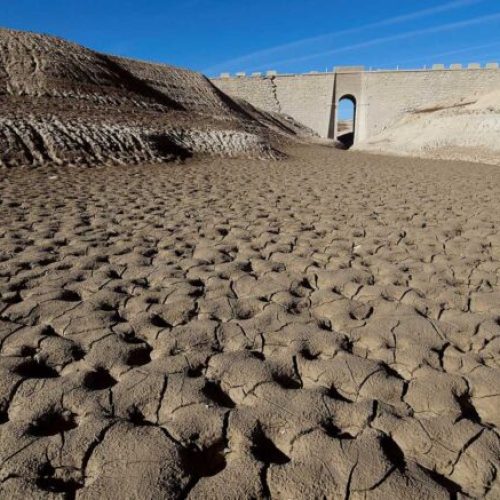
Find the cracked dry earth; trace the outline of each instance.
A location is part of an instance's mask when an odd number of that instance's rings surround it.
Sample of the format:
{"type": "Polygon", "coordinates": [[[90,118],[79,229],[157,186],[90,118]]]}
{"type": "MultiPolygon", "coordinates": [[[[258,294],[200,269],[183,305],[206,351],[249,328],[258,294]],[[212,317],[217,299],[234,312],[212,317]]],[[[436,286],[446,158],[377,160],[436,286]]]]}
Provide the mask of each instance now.
{"type": "Polygon", "coordinates": [[[500,304],[500,169],[491,166],[393,158],[341,152],[318,146],[294,148],[287,162],[199,159],[185,164],[77,169],[71,167],[4,170],[0,187],[0,498],[144,498],[351,498],[500,498],[498,467],[500,304]]]}

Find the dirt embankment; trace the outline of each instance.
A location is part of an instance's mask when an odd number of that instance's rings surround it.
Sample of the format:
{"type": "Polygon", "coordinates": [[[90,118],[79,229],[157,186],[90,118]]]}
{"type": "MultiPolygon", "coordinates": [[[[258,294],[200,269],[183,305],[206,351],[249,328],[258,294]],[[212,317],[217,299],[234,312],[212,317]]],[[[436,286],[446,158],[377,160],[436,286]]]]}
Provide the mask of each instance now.
{"type": "Polygon", "coordinates": [[[272,158],[281,156],[274,146],[301,131],[301,127],[280,117],[273,116],[233,100],[217,89],[202,74],[165,65],[147,63],[101,54],[55,37],[0,29],[0,166],[35,165],[50,163],[96,164],[110,162],[161,161],[189,156],[195,153],[272,158]]]}
{"type": "Polygon", "coordinates": [[[439,102],[427,107],[410,111],[399,121],[376,136],[364,142],[357,144],[356,148],[360,150],[430,158],[473,161],[500,165],[500,90],[483,96],[473,96],[460,102],[439,102]]]}

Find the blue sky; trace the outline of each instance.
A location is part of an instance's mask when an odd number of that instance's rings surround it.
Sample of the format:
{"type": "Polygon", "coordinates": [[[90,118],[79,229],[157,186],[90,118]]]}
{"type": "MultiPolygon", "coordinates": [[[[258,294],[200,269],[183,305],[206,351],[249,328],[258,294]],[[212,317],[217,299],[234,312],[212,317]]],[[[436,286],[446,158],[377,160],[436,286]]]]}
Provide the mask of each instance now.
{"type": "Polygon", "coordinates": [[[281,72],[330,71],[334,66],[359,64],[377,68],[410,68],[439,63],[500,61],[500,0],[182,0],[80,0],[0,0],[0,26],[58,35],[100,51],[142,59],[173,64],[202,71],[211,76],[223,72],[277,70],[281,72]]]}

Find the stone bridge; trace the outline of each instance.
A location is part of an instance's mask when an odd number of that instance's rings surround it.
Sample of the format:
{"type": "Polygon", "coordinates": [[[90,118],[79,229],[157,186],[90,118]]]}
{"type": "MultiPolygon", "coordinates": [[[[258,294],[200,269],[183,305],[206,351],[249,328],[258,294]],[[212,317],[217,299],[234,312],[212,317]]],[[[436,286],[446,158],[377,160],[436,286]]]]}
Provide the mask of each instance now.
{"type": "Polygon", "coordinates": [[[500,88],[500,71],[498,63],[491,63],[482,67],[478,64],[470,64],[466,67],[456,64],[447,68],[443,65],[435,65],[430,69],[404,70],[366,70],[362,67],[340,67],[331,72],[299,74],[282,74],[272,71],[262,74],[257,72],[247,77],[243,72],[232,76],[226,73],[212,80],[217,87],[231,96],[245,99],[255,106],[265,110],[287,114],[306,125],[325,138],[338,138],[337,126],[339,102],[343,99],[350,99],[354,104],[354,143],[370,138],[392,124],[407,112],[432,106],[441,102],[453,102],[500,88]]]}

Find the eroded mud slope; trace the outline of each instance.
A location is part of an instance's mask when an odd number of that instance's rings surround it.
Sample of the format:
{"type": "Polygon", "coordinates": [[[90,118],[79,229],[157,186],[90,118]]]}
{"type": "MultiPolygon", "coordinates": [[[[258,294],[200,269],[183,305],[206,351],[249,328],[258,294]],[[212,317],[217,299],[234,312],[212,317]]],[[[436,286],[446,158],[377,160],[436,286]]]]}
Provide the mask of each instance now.
{"type": "Polygon", "coordinates": [[[81,163],[91,165],[108,161],[119,162],[153,161],[188,156],[194,152],[200,152],[232,156],[271,157],[280,156],[270,143],[286,136],[292,136],[300,129],[297,125],[241,105],[219,91],[201,74],[164,65],[147,63],[100,54],[75,44],[50,36],[0,29],[0,166],[39,165],[46,163],[81,163]]]}
{"type": "Polygon", "coordinates": [[[424,107],[408,111],[403,117],[377,135],[356,145],[357,149],[367,151],[439,159],[463,160],[500,165],[500,90],[483,95],[476,94],[460,101],[436,102],[424,107]]]}

